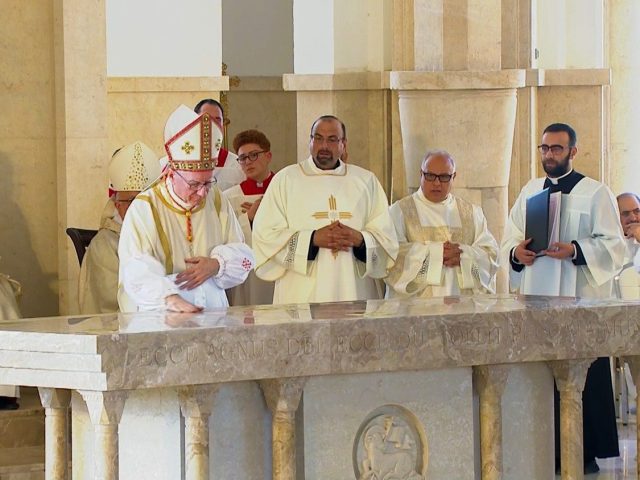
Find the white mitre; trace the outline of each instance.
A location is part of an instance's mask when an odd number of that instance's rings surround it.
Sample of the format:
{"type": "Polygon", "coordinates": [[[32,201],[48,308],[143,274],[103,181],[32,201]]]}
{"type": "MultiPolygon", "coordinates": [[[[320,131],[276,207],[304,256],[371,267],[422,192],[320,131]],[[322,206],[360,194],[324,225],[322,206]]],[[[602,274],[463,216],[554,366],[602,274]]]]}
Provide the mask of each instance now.
{"type": "Polygon", "coordinates": [[[185,105],[180,105],[169,117],[165,125],[164,135],[166,151],[171,168],[181,170],[193,171],[214,170],[215,162],[222,144],[223,134],[217,125],[212,122],[209,114],[205,113],[199,115],[185,105]]]}
{"type": "Polygon", "coordinates": [[[129,145],[123,147],[114,154],[109,164],[108,171],[112,190],[117,191],[141,191],[145,189],[161,175],[161,168],[156,154],[146,145],[139,140],[129,145]]]}

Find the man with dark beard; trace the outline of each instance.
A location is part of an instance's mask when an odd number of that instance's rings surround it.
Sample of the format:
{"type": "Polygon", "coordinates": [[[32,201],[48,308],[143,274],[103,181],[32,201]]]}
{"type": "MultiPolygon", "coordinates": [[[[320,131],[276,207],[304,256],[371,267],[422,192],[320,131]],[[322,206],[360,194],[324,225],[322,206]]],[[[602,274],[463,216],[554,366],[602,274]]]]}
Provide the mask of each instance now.
{"type": "MultiPolygon", "coordinates": [[[[612,296],[613,279],[624,263],[625,247],[615,198],[607,186],[575,171],[572,164],[578,150],[576,133],[568,124],[556,123],[545,128],[539,149],[542,165],[548,176],[529,181],[522,190],[510,213],[501,249],[504,260],[510,264],[510,288],[523,294],[599,298],[608,298],[612,296]],[[539,256],[527,248],[531,240],[525,237],[526,199],[544,188],[561,192],[559,242],[553,243],[539,256]]],[[[599,358],[590,366],[583,395],[584,441],[585,473],[599,471],[595,459],[619,456],[609,362],[608,358],[599,358]]],[[[556,457],[559,458],[558,433],[556,437],[556,457]]],[[[556,431],[559,432],[558,416],[556,413],[556,431]]]]}
{"type": "Polygon", "coordinates": [[[373,173],[351,163],[346,164],[342,159],[346,137],[346,127],[336,116],[324,115],[312,123],[309,144],[310,156],[304,161],[286,167],[276,174],[262,200],[253,222],[253,247],[256,257],[256,274],[262,280],[275,282],[273,304],[357,300],[382,298],[382,285],[375,280],[384,278],[395,260],[398,248],[395,230],[388,209],[388,203],[384,190],[373,173]]]}

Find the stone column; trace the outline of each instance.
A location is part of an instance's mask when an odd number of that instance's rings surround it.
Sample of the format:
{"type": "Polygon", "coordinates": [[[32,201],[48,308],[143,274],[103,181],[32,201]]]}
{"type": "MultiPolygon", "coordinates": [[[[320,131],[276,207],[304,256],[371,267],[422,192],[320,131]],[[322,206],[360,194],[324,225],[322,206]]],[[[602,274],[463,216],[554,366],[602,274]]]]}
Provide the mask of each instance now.
{"type": "Polygon", "coordinates": [[[218,389],[218,385],[193,385],[178,388],[179,401],[182,414],[185,419],[185,480],[209,480],[209,418],[212,411],[215,395],[218,389]]]}
{"type": "Polygon", "coordinates": [[[89,415],[94,428],[94,480],[118,480],[119,473],[118,426],[121,418],[128,392],[120,391],[99,392],[95,391],[79,391],[86,403],[89,415]]]}
{"type": "Polygon", "coordinates": [[[608,3],[609,15],[608,42],[609,65],[612,73],[610,114],[611,118],[611,156],[615,161],[615,167],[611,173],[611,187],[615,194],[625,191],[640,192],[640,179],[637,174],[640,155],[640,144],[637,140],[637,133],[640,129],[640,113],[635,107],[637,102],[629,100],[637,98],[637,90],[640,83],[640,51],[637,47],[640,43],[640,31],[637,27],[640,16],[640,3],[635,0],[617,0],[608,3]]]}
{"type": "Polygon", "coordinates": [[[69,465],[68,464],[68,447],[69,443],[68,432],[69,425],[68,422],[71,394],[70,390],[39,387],[39,393],[42,405],[45,409],[45,480],[66,480],[68,476],[69,465]]]}
{"type": "Polygon", "coordinates": [[[298,378],[276,379],[261,380],[260,385],[264,394],[267,405],[272,414],[272,480],[296,480],[295,416],[301,397],[306,378],[300,377],[298,378]]]}
{"type": "Polygon", "coordinates": [[[479,395],[480,407],[480,436],[481,448],[482,480],[498,480],[502,478],[503,472],[502,420],[502,407],[501,403],[509,372],[509,366],[493,365],[473,367],[473,379],[474,385],[479,395]]]}
{"type": "MultiPolygon", "coordinates": [[[[631,372],[636,388],[637,400],[640,399],[640,356],[622,358],[623,366],[625,361],[629,364],[631,372]]],[[[636,421],[636,427],[637,441],[636,446],[637,452],[640,445],[640,422],[636,421]]],[[[640,455],[636,455],[636,466],[637,472],[640,472],[640,455]]]]}
{"type": "Polygon", "coordinates": [[[107,142],[107,95],[106,80],[107,74],[105,0],[98,0],[88,3],[83,0],[54,0],[54,42],[56,118],[58,228],[58,279],[60,315],[77,312],[77,282],[79,267],[74,248],[64,232],[67,227],[97,228],[100,214],[104,207],[105,197],[94,193],[103,191],[108,184],[106,168],[109,157],[107,142]]]}
{"type": "Polygon", "coordinates": [[[560,429],[561,461],[561,480],[575,480],[584,478],[583,431],[583,416],[582,394],[588,369],[594,359],[578,360],[550,361],[549,365],[553,373],[560,395],[560,429]]]}

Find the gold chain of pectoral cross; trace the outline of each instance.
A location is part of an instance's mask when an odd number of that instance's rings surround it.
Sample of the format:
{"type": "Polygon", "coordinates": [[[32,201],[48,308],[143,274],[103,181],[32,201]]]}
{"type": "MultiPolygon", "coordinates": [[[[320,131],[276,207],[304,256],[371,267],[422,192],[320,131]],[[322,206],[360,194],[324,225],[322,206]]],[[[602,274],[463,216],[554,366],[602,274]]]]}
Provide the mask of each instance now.
{"type": "MultiPolygon", "coordinates": [[[[349,219],[353,216],[351,212],[345,211],[338,211],[337,200],[334,195],[330,195],[328,201],[329,207],[328,211],[318,211],[312,214],[313,217],[317,219],[329,219],[331,224],[343,219],[349,219]]],[[[332,251],[333,259],[337,258],[338,252],[336,251],[332,251]]]]}

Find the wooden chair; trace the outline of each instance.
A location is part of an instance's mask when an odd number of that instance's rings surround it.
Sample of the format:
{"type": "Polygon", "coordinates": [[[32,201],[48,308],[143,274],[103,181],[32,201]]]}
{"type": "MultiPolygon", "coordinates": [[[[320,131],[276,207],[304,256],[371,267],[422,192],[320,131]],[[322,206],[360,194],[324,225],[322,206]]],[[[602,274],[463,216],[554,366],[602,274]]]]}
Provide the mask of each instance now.
{"type": "Polygon", "coordinates": [[[96,230],[92,230],[76,228],[67,228],[66,231],[67,234],[71,239],[75,248],[79,263],[81,266],[87,248],[94,237],[98,231],[96,230]]]}

